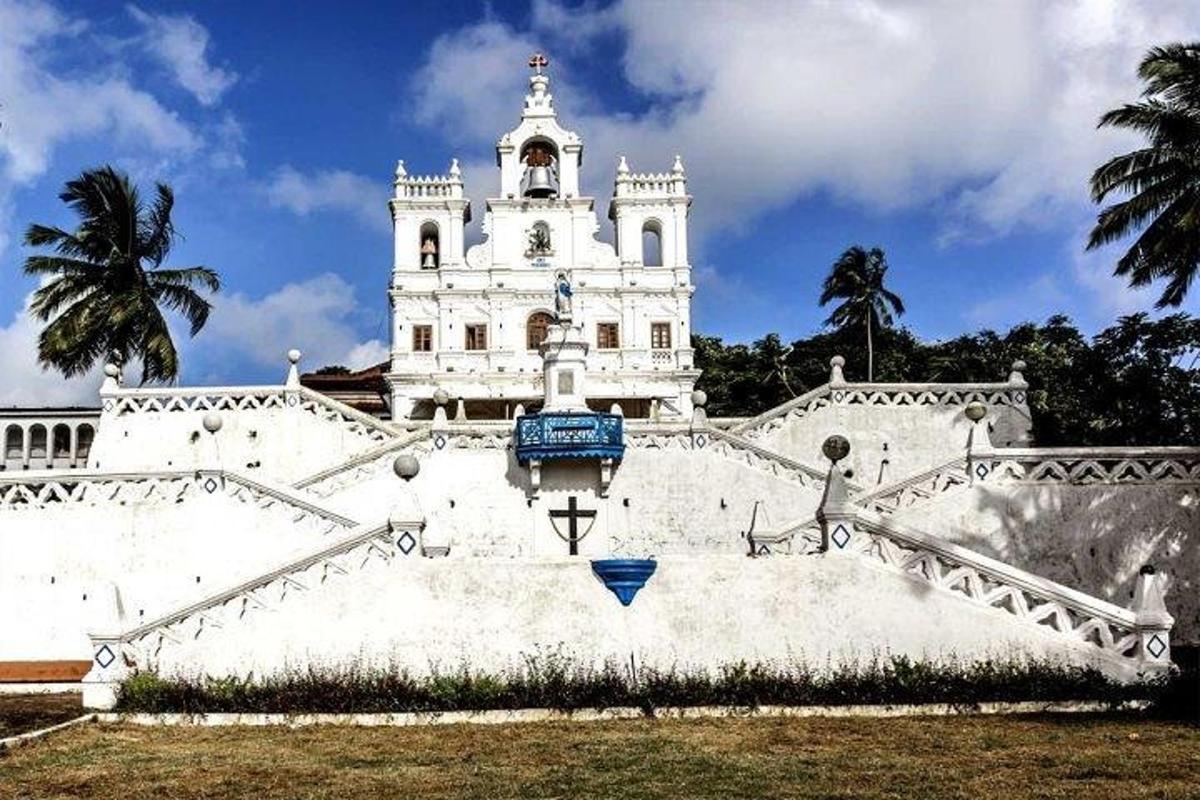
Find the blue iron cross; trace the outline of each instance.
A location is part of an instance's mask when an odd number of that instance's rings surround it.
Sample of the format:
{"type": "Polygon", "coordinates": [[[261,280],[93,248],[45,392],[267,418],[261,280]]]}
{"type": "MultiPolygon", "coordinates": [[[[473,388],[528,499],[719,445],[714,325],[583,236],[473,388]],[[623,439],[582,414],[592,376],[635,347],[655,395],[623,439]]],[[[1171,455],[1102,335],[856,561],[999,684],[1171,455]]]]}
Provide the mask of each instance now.
{"type": "Polygon", "coordinates": [[[579,534],[578,523],[579,519],[594,519],[597,514],[596,510],[586,510],[578,508],[576,496],[570,496],[567,509],[553,510],[548,511],[553,523],[553,519],[568,519],[568,534],[565,538],[569,545],[569,555],[578,555],[578,542],[584,537],[579,534]]]}

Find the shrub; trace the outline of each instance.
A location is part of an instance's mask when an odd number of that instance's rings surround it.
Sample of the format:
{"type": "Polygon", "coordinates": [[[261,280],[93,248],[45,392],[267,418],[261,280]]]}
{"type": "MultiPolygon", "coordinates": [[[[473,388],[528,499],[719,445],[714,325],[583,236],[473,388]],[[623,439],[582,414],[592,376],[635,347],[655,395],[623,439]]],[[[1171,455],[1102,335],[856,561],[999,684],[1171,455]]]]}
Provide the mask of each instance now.
{"type": "Polygon", "coordinates": [[[364,713],[510,709],[540,707],[568,710],[588,708],[637,707],[652,715],[655,708],[698,706],[823,705],[944,703],[966,705],[992,701],[1098,700],[1115,706],[1130,699],[1161,700],[1179,695],[1179,682],[1165,679],[1127,685],[1111,681],[1096,669],[1036,661],[980,661],[967,664],[926,662],[900,657],[837,665],[819,671],[801,663],[787,667],[744,663],[729,665],[715,673],[668,670],[643,670],[634,675],[631,670],[611,663],[595,669],[557,658],[530,659],[523,667],[499,674],[476,673],[466,668],[416,678],[398,667],[367,668],[355,665],[339,668],[309,666],[266,676],[165,678],[143,672],[128,679],[120,686],[116,710],[128,712],[243,713],[364,713]]]}

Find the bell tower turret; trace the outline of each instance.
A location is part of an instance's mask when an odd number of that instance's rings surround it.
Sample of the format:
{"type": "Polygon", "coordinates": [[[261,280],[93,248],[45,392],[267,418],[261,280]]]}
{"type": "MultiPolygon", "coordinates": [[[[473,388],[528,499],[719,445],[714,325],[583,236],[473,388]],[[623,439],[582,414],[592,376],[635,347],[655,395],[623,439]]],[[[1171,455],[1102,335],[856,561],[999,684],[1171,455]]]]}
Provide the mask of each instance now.
{"type": "Polygon", "coordinates": [[[575,198],[579,196],[579,173],[582,160],[582,141],[578,135],[562,128],[558,122],[549,88],[549,78],[543,71],[549,62],[542,54],[535,54],[528,63],[534,72],[530,77],[530,92],[526,95],[520,126],[501,137],[496,146],[497,163],[501,171],[501,197],[509,199],[526,198],[575,198]]]}

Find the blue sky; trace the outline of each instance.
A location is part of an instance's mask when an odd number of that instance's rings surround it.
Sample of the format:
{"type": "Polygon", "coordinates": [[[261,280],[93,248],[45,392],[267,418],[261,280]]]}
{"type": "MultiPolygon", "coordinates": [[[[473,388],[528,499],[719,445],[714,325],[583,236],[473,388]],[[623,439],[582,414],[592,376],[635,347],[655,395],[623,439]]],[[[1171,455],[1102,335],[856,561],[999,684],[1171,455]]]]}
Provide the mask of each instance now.
{"type": "Polygon", "coordinates": [[[20,274],[22,231],[32,221],[69,225],[73,221],[56,196],[62,184],[87,166],[112,162],[146,184],[165,179],[177,192],[178,265],[202,263],[219,270],[225,282],[208,329],[182,345],[185,383],[279,382],[287,348],[299,345],[310,368],[333,361],[361,366],[385,355],[390,238],[386,201],[396,160],[403,157],[412,172],[442,172],[458,156],[474,206],[473,238],[497,182],[491,145],[517,121],[532,49],[546,51],[560,119],[585,138],[584,189],[597,197],[604,239],[612,236],[603,214],[619,153],[638,171],[666,170],[678,151],[686,164],[694,200],[692,227],[696,330],[747,341],[773,330],[794,338],[820,329],[819,283],[830,262],[849,244],[880,245],[890,255],[892,285],[908,302],[905,324],[930,339],[1064,313],[1094,331],[1124,313],[1151,308],[1155,294],[1131,292],[1109,274],[1119,248],[1084,255],[1082,239],[1095,212],[1085,190],[1091,168],[1137,140],[1094,128],[1101,111],[1136,96],[1135,62],[1152,43],[1200,37],[1200,8],[1185,2],[771,3],[478,3],[90,2],[0,1],[0,403],[84,401],[95,396],[96,376],[69,383],[39,370],[32,354],[37,329],[23,309],[33,283],[20,274]]]}

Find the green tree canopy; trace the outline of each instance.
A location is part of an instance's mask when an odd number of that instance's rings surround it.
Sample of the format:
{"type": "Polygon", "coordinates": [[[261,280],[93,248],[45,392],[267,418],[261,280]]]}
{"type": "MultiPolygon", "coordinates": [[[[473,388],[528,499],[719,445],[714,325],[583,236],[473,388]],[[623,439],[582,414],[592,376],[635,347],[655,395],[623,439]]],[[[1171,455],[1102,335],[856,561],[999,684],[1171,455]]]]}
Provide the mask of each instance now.
{"type": "MultiPolygon", "coordinates": [[[[1025,323],[1002,333],[986,330],[938,342],[922,342],[906,329],[882,329],[876,379],[885,382],[1000,382],[1006,379],[1013,360],[1025,360],[1029,402],[1037,443],[1042,446],[1158,445],[1200,443],[1200,321],[1182,313],[1151,321],[1145,313],[1125,317],[1089,339],[1062,316],[1052,317],[1042,324],[1025,323]]],[[[716,337],[694,336],[697,368],[704,370],[699,385],[709,396],[707,411],[712,417],[756,415],[791,398],[789,391],[769,380],[775,354],[785,348],[774,333],[750,345],[725,345],[716,337]]],[[[825,384],[830,377],[829,359],[838,353],[847,359],[845,370],[848,381],[864,380],[868,361],[856,330],[842,329],[794,341],[786,355],[792,387],[799,394],[825,384]]]]}

